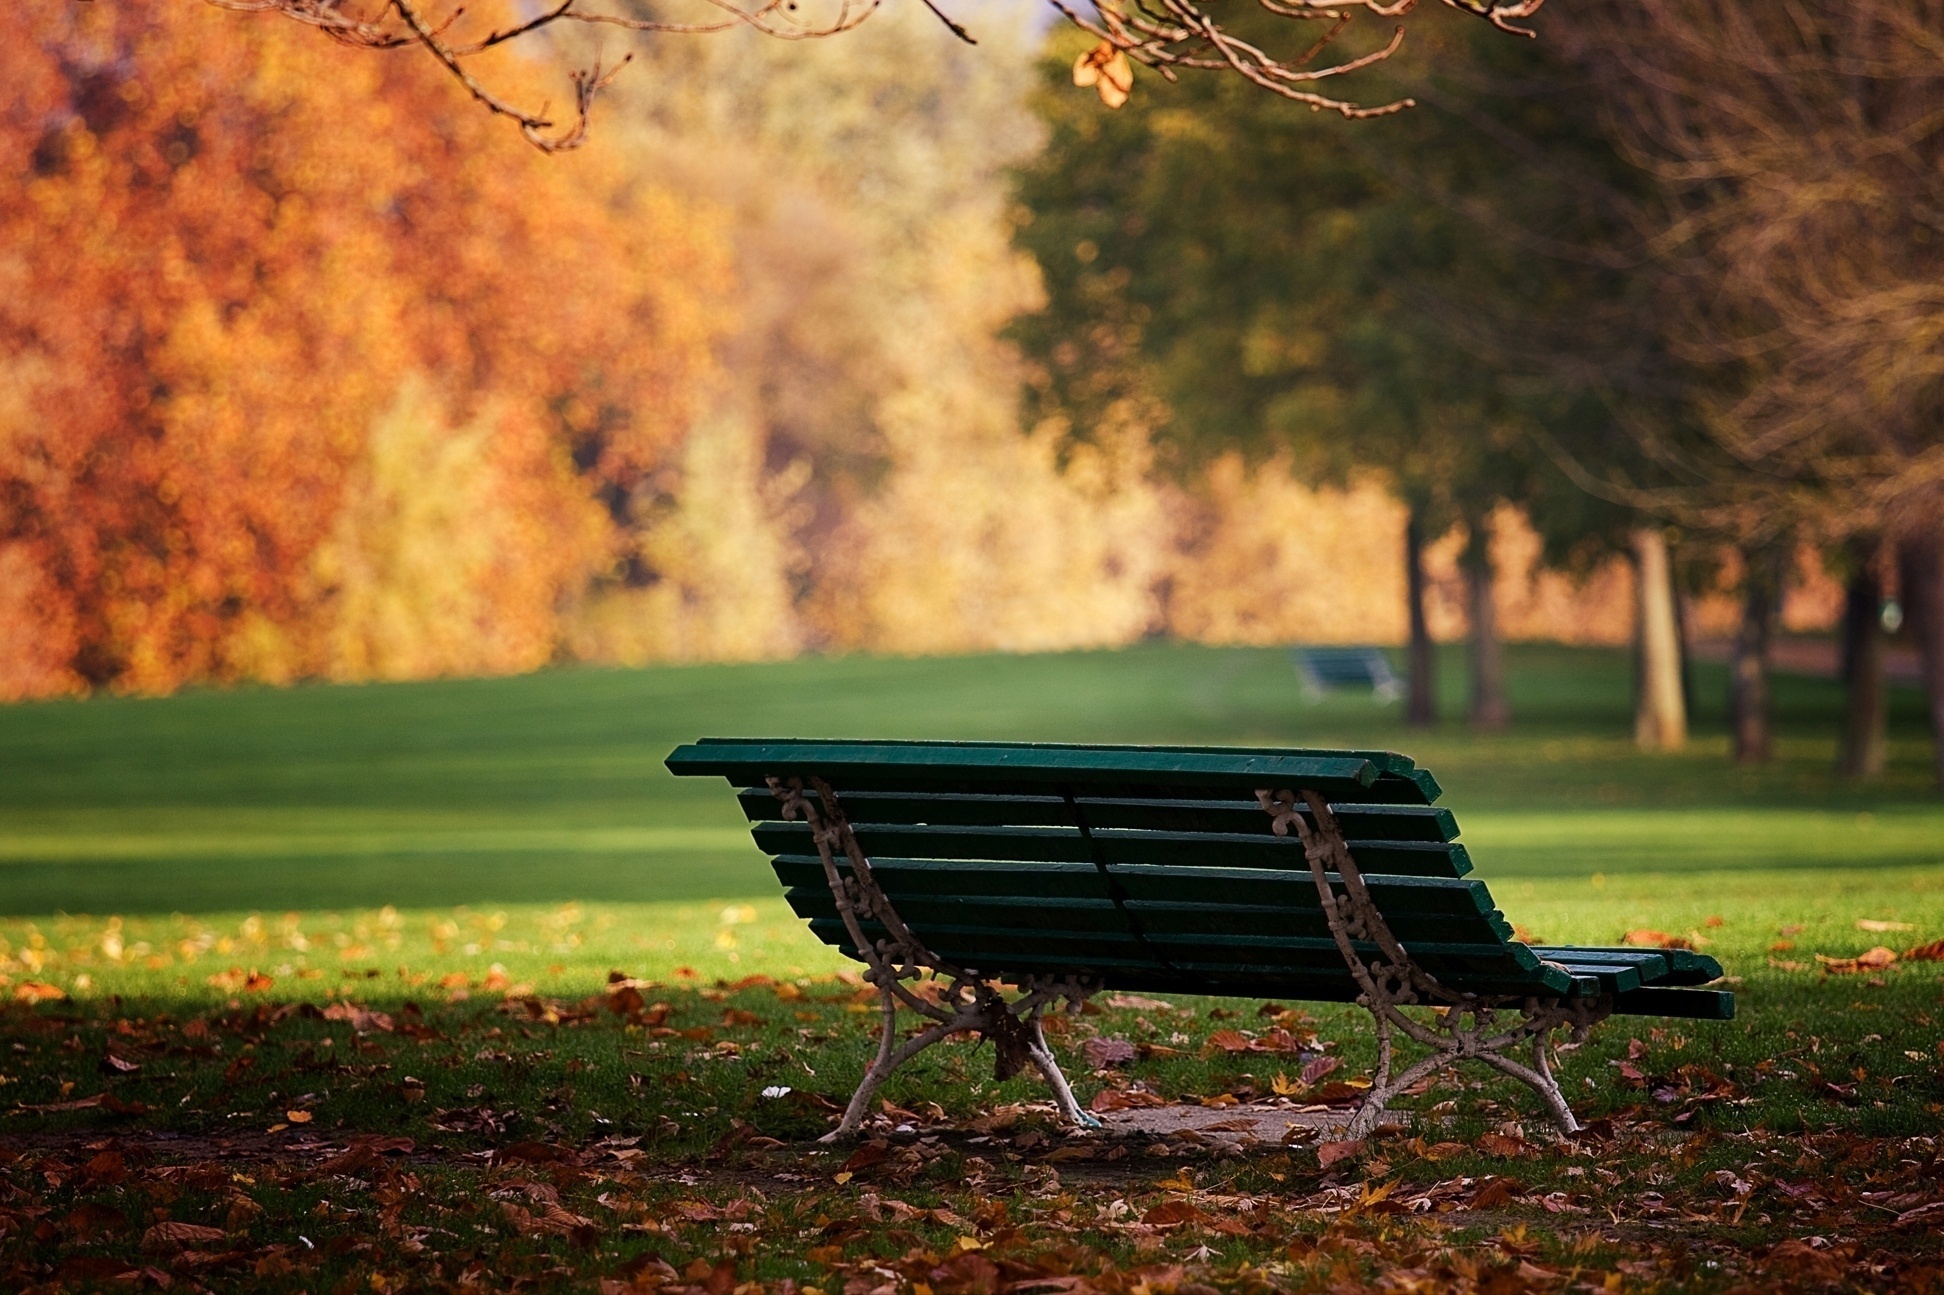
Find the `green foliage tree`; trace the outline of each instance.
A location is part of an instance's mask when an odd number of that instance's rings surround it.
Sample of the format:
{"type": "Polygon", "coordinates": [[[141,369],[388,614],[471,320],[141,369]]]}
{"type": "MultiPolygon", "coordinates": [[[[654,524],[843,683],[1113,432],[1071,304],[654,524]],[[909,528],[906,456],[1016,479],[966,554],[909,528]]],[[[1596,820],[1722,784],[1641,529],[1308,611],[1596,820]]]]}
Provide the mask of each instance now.
{"type": "Polygon", "coordinates": [[[1015,324],[1014,335],[1040,367],[1028,400],[1035,418],[1058,418],[1076,440],[1130,418],[1147,420],[1183,467],[1236,447],[1255,455],[1284,451],[1315,481],[1379,473],[1411,511],[1405,542],[1412,580],[1411,718],[1426,723],[1434,708],[1417,557],[1424,541],[1462,524],[1473,630],[1471,719],[1484,727],[1504,723],[1504,696],[1491,609],[1490,516],[1504,503],[1527,509],[1559,558],[1621,543],[1626,512],[1572,487],[1553,466],[1536,435],[1605,455],[1615,442],[1610,408],[1590,387],[1541,359],[1550,351],[1527,337],[1533,323],[1578,301],[1624,298],[1624,274],[1612,264],[1569,259],[1609,210],[1598,198],[1615,167],[1591,126],[1569,109],[1560,82],[1533,78],[1530,48],[1481,48],[1462,24],[1427,22],[1382,73],[1416,88],[1425,107],[1350,129],[1219,79],[1168,86],[1111,115],[1062,85],[1070,43],[1057,42],[1037,104],[1051,130],[1048,150],[1020,175],[1021,242],[1042,265],[1048,304],[1015,324]],[[1576,152],[1586,176],[1558,178],[1535,160],[1536,139],[1576,152]]]}

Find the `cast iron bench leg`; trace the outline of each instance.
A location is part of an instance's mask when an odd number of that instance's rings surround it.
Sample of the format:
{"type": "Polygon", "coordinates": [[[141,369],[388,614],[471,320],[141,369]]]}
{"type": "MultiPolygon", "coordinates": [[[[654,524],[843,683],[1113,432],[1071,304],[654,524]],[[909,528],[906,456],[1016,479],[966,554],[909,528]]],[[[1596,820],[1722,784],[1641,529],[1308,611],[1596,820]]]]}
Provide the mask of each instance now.
{"type": "Polygon", "coordinates": [[[1538,1094],[1558,1128],[1570,1136],[1581,1128],[1550,1069],[1546,1043],[1554,1028],[1568,1028],[1577,1042],[1612,1010],[1611,1000],[1576,1001],[1489,998],[1449,991],[1415,963],[1391,931],[1370,896],[1329,805],[1320,794],[1305,790],[1299,799],[1309,810],[1308,820],[1297,808],[1299,798],[1293,791],[1258,790],[1257,797],[1279,836],[1294,828],[1303,844],[1328,927],[1361,993],[1357,1001],[1376,1019],[1380,1058],[1372,1088],[1347,1127],[1348,1137],[1361,1137],[1375,1129],[1390,1100],[1420,1080],[1465,1060],[1476,1060],[1525,1083],[1538,1094]],[[1401,1033],[1431,1052],[1394,1076],[1394,1032],[1401,1033]],[[1421,1023],[1400,1010],[1408,1004],[1438,1009],[1434,1024],[1421,1023]],[[1533,1062],[1528,1066],[1505,1054],[1529,1041],[1533,1062]],[[1518,1011],[1519,1023],[1499,1030],[1494,1020],[1501,1011],[1518,1011]],[[1342,880],[1341,897],[1327,876],[1332,872],[1342,880]],[[1358,943],[1376,946],[1374,957],[1359,951],[1358,943]]]}
{"type": "Polygon", "coordinates": [[[1063,999],[1073,1011],[1099,987],[1079,978],[1032,979],[1021,985],[1021,996],[1009,1002],[974,970],[956,967],[930,952],[906,926],[880,888],[832,788],[821,778],[812,778],[813,801],[800,778],[766,780],[787,818],[809,823],[833,898],[848,935],[868,966],[863,978],[879,990],[883,1022],[878,1053],[855,1092],[838,1127],[820,1140],[828,1142],[854,1137],[869,1112],[870,1097],[897,1068],[930,1046],[956,1034],[973,1033],[995,1043],[997,1079],[1005,1080],[1030,1063],[1048,1081],[1063,1119],[1073,1126],[1099,1128],[1099,1121],[1080,1107],[1045,1039],[1039,1018],[1045,1009],[1063,999]],[[936,1003],[909,990],[904,982],[928,975],[950,981],[950,989],[936,1003]],[[901,1005],[934,1022],[900,1045],[897,1012],[901,1005]],[[870,940],[861,924],[868,918],[886,928],[886,939],[870,940]],[[835,858],[840,851],[852,867],[850,877],[843,876],[835,858]]]}

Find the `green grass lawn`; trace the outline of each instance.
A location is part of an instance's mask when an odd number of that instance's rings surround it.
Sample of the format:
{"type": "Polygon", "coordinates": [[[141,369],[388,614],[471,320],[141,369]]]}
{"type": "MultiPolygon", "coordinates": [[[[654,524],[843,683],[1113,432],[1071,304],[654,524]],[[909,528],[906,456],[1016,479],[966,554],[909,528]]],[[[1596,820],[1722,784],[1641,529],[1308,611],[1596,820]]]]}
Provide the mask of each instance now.
{"type": "MultiPolygon", "coordinates": [[[[182,1279],[329,1290],[586,1286],[597,1278],[700,1295],[808,1295],[991,1295],[1037,1271],[1067,1295],[1197,1295],[1194,1289],[1359,1289],[1381,1269],[1492,1289],[1618,1289],[1727,1289],[1743,1253],[1786,1275],[1880,1287],[1911,1281],[1896,1254],[1935,1255],[1892,1222],[1930,1198],[1897,1185],[1938,1165],[1940,966],[1903,961],[1873,974],[1825,975],[1817,960],[1944,938],[1944,818],[1915,695],[1895,695],[1892,770],[1861,786],[1830,777],[1839,694],[1827,680],[1778,681],[1778,759],[1747,771],[1726,761],[1720,669],[1701,669],[1696,742],[1678,757],[1632,749],[1624,653],[1530,646],[1510,651],[1515,728],[1478,738],[1453,719],[1422,733],[1365,699],[1304,703],[1285,652],[1153,645],[1115,653],[548,672],[507,680],[197,693],[0,707],[0,993],[0,1107],[0,1281],[85,1287],[141,1262],[182,1279]],[[886,1089],[920,1127],[856,1167],[805,1148],[864,1063],[871,1013],[834,974],[846,967],[791,920],[724,784],[672,779],[660,759],[696,735],[767,734],[1393,747],[1437,772],[1481,876],[1511,919],[1551,942],[1612,942],[1642,926],[1687,937],[1724,961],[1742,1009],[1727,1025],[1611,1021],[1564,1063],[1573,1101],[1616,1131],[1596,1148],[1504,1150],[1487,1136],[1510,1120],[1538,1131],[1527,1095],[1499,1080],[1423,1097],[1411,1133],[1326,1173],[1312,1153],[1274,1151],[1233,1163],[1162,1145],[1124,1160],[1068,1147],[1032,1108],[993,1129],[980,1116],[1041,1098],[1029,1079],[992,1084],[986,1053],[944,1047],[886,1089]],[[597,995],[617,969],[669,1006],[659,1024],[609,1014],[597,995]],[[418,1150],[329,1172],[309,1163],[370,1135],[410,1140],[418,1150]],[[150,1243],[169,1218],[218,1228],[233,1253],[150,1243]],[[1462,1206],[1444,1229],[1382,1207],[1390,1192],[1431,1214],[1462,1206]],[[533,1224],[549,1200],[588,1227],[533,1224]],[[1169,1199],[1192,1202],[1202,1221],[1165,1222],[1169,1199]],[[119,1105],[47,1110],[104,1092],[119,1105]]],[[[1177,1100],[1257,1095],[1296,1059],[1228,1055],[1208,1043],[1213,1030],[1254,1026],[1256,1004],[1184,1001],[1174,1018],[1125,1009],[1077,1019],[1055,1042],[1069,1056],[1094,1033],[1174,1047],[1119,1074],[1072,1066],[1082,1097],[1132,1079],[1177,1100]]],[[[1371,1065],[1369,1034],[1352,1008],[1312,1007],[1315,1027],[1353,1074],[1371,1065]]],[[[1445,659],[1445,697],[1460,699],[1461,660],[1445,659]]]]}

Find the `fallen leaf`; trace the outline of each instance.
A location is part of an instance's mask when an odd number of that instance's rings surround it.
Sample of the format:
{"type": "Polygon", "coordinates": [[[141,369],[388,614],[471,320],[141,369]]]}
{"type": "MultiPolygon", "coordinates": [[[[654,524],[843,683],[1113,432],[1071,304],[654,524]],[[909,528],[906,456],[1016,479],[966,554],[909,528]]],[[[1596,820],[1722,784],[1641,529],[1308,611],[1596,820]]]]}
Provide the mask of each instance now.
{"type": "Polygon", "coordinates": [[[1090,1067],[1098,1069],[1124,1065],[1136,1059],[1137,1050],[1133,1044],[1123,1039],[1098,1037],[1086,1039],[1082,1045],[1082,1051],[1090,1067]]]}
{"type": "Polygon", "coordinates": [[[567,1148],[530,1140],[517,1142],[495,1152],[493,1157],[500,1162],[553,1163],[578,1163],[578,1155],[567,1148]]]}
{"type": "Polygon", "coordinates": [[[32,980],[26,980],[16,986],[13,997],[17,1001],[33,1004],[48,1001],[57,1001],[67,998],[66,992],[59,987],[49,983],[32,980]]]}
{"type": "Polygon", "coordinates": [[[1105,999],[1105,1007],[1122,1010],[1163,1011],[1172,1013],[1178,1010],[1173,1004],[1154,998],[1130,994],[1116,994],[1105,999]]]}
{"type": "Polygon", "coordinates": [[[1651,947],[1693,949],[1693,943],[1685,938],[1649,928],[1640,928],[1627,931],[1622,938],[1622,943],[1629,945],[1651,947]]]}
{"type": "Polygon", "coordinates": [[[1903,956],[1907,961],[1944,961],[1944,938],[1927,944],[1915,947],[1906,952],[1903,956]]]}
{"type": "Polygon", "coordinates": [[[1143,1224],[1155,1227],[1174,1227],[1190,1224],[1207,1223],[1211,1217],[1190,1203],[1181,1199],[1169,1199],[1161,1202],[1149,1209],[1142,1217],[1143,1224]]]}
{"type": "Polygon", "coordinates": [[[292,1124],[306,1124],[312,1121],[314,1117],[312,1112],[299,1109],[290,1109],[285,1112],[285,1119],[292,1124]]]}
{"type": "Polygon", "coordinates": [[[1361,1138],[1351,1140],[1329,1141],[1320,1142],[1317,1147],[1320,1168],[1327,1169],[1338,1162],[1356,1157],[1364,1150],[1365,1142],[1361,1138]]]}
{"type": "Polygon", "coordinates": [[[1324,1078],[1340,1068],[1341,1062],[1337,1057],[1323,1056],[1312,1060],[1303,1067],[1300,1077],[1302,1084],[1306,1087],[1314,1087],[1324,1078]]]}
{"type": "Polygon", "coordinates": [[[100,1237],[126,1228],[129,1220],[122,1211],[113,1207],[88,1201],[76,1207],[63,1219],[62,1228],[78,1242],[87,1243],[100,1237]]]}
{"type": "Polygon", "coordinates": [[[1883,969],[1895,963],[1898,955],[1892,950],[1884,946],[1876,946],[1853,958],[1838,958],[1817,954],[1817,960],[1827,974],[1849,974],[1883,969]]]}
{"type": "Polygon", "coordinates": [[[1479,1186],[1467,1203],[1467,1209],[1491,1209],[1504,1207],[1526,1191],[1525,1185],[1515,1179],[1495,1177],[1486,1180],[1479,1186]]]}
{"type": "Polygon", "coordinates": [[[1874,933],[1897,932],[1914,930],[1915,926],[1911,923],[1878,919],[1859,919],[1854,923],[1857,929],[1874,933]]]}
{"type": "Polygon", "coordinates": [[[219,1228],[178,1221],[165,1221],[153,1225],[146,1230],[142,1239],[142,1246],[152,1249],[172,1248],[193,1244],[222,1242],[227,1235],[219,1228]]]}
{"type": "Polygon", "coordinates": [[[1501,1133],[1489,1131],[1479,1136],[1474,1145],[1478,1150],[1494,1157],[1505,1158],[1522,1156],[1530,1149],[1524,1140],[1501,1133]]]}
{"type": "Polygon", "coordinates": [[[1089,1104],[1090,1109],[1098,1113],[1104,1113],[1132,1109],[1164,1106],[1168,1104],[1165,1098],[1153,1093],[1137,1089],[1133,1090],[1106,1088],[1096,1094],[1089,1104]]]}

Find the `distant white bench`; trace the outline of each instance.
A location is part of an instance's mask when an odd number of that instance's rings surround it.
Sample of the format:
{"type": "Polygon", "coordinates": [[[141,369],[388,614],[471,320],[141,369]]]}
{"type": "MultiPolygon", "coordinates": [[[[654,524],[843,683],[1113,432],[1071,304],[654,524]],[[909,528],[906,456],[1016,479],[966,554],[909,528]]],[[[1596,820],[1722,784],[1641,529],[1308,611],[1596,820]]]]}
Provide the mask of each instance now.
{"type": "Polygon", "coordinates": [[[1387,655],[1380,649],[1372,647],[1304,647],[1295,649],[1293,653],[1305,698],[1315,703],[1332,692],[1347,689],[1369,690],[1379,702],[1388,704],[1402,695],[1402,684],[1392,670],[1387,655]]]}

